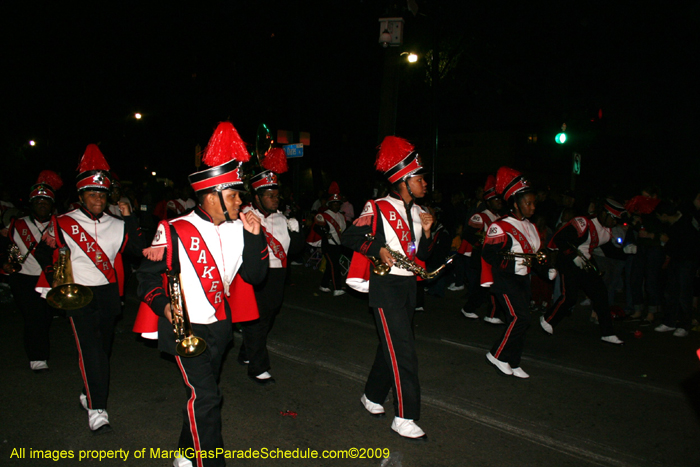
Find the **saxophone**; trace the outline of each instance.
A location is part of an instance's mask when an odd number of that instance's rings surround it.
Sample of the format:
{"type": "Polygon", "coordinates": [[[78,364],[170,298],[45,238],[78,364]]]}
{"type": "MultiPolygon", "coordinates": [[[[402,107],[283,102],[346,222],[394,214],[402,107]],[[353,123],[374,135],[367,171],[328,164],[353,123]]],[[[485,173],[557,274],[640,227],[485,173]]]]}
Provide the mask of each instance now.
{"type": "Polygon", "coordinates": [[[591,272],[602,276],[602,272],[599,271],[595,263],[591,259],[587,258],[583,252],[578,249],[578,247],[569,242],[568,245],[575,250],[578,257],[582,259],[583,265],[583,270],[586,272],[591,272]]]}
{"type": "Polygon", "coordinates": [[[23,264],[31,253],[35,247],[35,243],[31,244],[26,254],[22,255],[19,246],[13,243],[9,246],[8,251],[8,263],[9,263],[13,273],[15,273],[21,270],[23,264]]]}
{"type": "MultiPolygon", "coordinates": [[[[446,267],[453,262],[455,255],[451,255],[442,265],[433,271],[428,272],[427,270],[408,258],[402,253],[392,249],[385,242],[384,246],[395,261],[394,266],[411,272],[426,280],[433,279],[446,267]]],[[[376,257],[368,256],[368,258],[373,264],[373,272],[378,275],[383,276],[389,273],[391,266],[386,264],[376,257]]],[[[374,236],[367,234],[366,237],[369,241],[374,240],[374,236]]]]}
{"type": "Polygon", "coordinates": [[[169,270],[167,273],[168,286],[171,303],[171,313],[172,323],[177,342],[176,351],[180,356],[187,357],[194,357],[199,355],[205,350],[207,345],[204,339],[194,336],[188,314],[183,293],[181,289],[179,274],[169,270]]]}

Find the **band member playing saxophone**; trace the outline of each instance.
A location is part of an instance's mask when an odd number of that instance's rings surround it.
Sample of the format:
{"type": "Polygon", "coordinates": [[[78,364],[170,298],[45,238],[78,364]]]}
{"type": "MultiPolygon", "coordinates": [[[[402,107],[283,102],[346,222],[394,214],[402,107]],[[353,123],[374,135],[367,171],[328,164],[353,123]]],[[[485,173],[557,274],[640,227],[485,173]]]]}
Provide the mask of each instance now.
{"type": "Polygon", "coordinates": [[[30,213],[26,216],[13,219],[9,226],[8,237],[16,254],[10,254],[8,262],[3,265],[4,271],[9,275],[9,283],[12,289],[14,299],[23,316],[24,328],[24,346],[32,370],[36,373],[48,371],[49,347],[49,332],[53,317],[53,311],[34,289],[43,268],[36,255],[36,251],[49,224],[54,207],[55,193],[62,185],[62,179],[54,172],[45,169],[40,174],[29,195],[30,213]]]}
{"type": "MultiPolygon", "coordinates": [[[[618,345],[624,343],[614,333],[612,317],[606,287],[592,259],[591,253],[598,245],[603,249],[614,246],[610,242],[612,236],[611,229],[621,217],[625,208],[612,198],[606,198],[595,217],[575,217],[557,231],[550,241],[549,248],[558,249],[557,268],[561,275],[562,292],[560,296],[540,319],[540,324],[545,332],[552,334],[555,326],[566,316],[570,314],[577,301],[579,290],[583,290],[591,300],[593,310],[597,312],[602,341],[618,345]]],[[[632,249],[625,252],[632,253],[632,249]]]]}
{"type": "MultiPolygon", "coordinates": [[[[232,320],[243,321],[257,318],[257,314],[243,318],[234,316],[237,303],[244,301],[245,285],[252,298],[252,284],[262,281],[267,273],[268,261],[268,248],[262,233],[260,220],[254,213],[240,214],[241,192],[245,191],[239,162],[248,161],[249,155],[232,123],[224,122],[218,126],[205,151],[202,160],[209,168],[190,175],[189,180],[198,197],[198,206],[190,213],[161,223],[150,248],[143,251],[146,257],[137,273],[139,281],[138,295],[147,306],[140,309],[133,331],[143,333],[157,331],[160,350],[174,355],[186,387],[187,397],[178,447],[186,455],[223,448],[221,409],[222,398],[218,385],[223,355],[233,338],[232,320]],[[162,273],[179,274],[179,299],[182,312],[198,341],[205,340],[206,346],[189,356],[176,352],[176,337],[172,323],[173,305],[163,286],[162,273]]],[[[175,457],[174,466],[225,466],[224,457],[204,458],[196,454],[192,457],[175,457]]]]}
{"type": "Polygon", "coordinates": [[[417,279],[414,272],[396,266],[396,260],[384,245],[403,254],[410,261],[428,259],[433,217],[415,204],[416,199],[424,198],[428,185],[422,177],[426,172],[412,144],[401,138],[387,136],[381,144],[376,163],[377,170],[383,172],[392,186],[391,195],[366,204],[360,217],[344,232],[342,243],[356,252],[348,274],[347,284],[357,290],[369,292],[369,306],[373,308],[380,339],[373,366],[368,377],[361,400],[366,410],[375,417],[384,417],[384,403],[392,386],[394,393],[394,417],[391,428],[404,438],[427,440],[426,434],[416,423],[420,416],[420,388],[412,322],[416,304],[417,279]],[[377,264],[371,269],[367,257],[373,257],[390,268],[388,274],[380,275],[372,272],[365,276],[363,271],[379,269],[377,264]],[[367,268],[355,267],[364,259],[367,268]]]}

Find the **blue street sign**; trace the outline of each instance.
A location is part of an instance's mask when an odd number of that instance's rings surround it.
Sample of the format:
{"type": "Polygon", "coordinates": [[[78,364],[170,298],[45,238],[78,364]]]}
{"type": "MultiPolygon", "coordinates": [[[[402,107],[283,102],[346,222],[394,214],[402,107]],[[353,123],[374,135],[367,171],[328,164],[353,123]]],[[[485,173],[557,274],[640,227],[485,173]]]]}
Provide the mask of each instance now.
{"type": "Polygon", "coordinates": [[[284,145],[283,147],[288,159],[289,158],[294,158],[303,157],[303,143],[298,143],[296,144],[284,145]]]}

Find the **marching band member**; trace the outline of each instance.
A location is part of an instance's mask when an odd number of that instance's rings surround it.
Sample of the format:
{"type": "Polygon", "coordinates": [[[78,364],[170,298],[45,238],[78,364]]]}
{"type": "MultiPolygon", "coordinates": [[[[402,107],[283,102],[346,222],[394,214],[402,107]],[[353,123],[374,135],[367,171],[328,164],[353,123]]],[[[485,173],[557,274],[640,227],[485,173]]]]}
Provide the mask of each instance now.
{"type": "Polygon", "coordinates": [[[63,184],[59,175],[49,170],[45,170],[40,173],[36,182],[31,188],[29,197],[30,211],[28,216],[13,219],[10,223],[8,237],[17,250],[16,263],[8,262],[3,265],[4,271],[9,274],[9,283],[12,290],[14,299],[23,316],[24,324],[24,342],[25,350],[30,362],[30,368],[36,373],[48,371],[48,361],[50,353],[49,331],[53,318],[53,311],[35,290],[36,285],[43,268],[35,256],[37,248],[42,241],[42,237],[49,225],[54,209],[55,193],[63,184]]]}
{"type": "Polygon", "coordinates": [[[243,339],[237,362],[248,366],[248,376],[255,382],[261,385],[274,384],[275,380],[269,373],[270,361],[267,346],[267,337],[282,306],[289,253],[297,254],[304,247],[304,238],[296,219],[288,219],[278,210],[280,198],[278,175],[287,171],[287,156],[281,148],[270,149],[262,161],[263,171],[251,178],[250,182],[254,197],[252,203],[243,209],[244,213],[251,212],[260,219],[263,232],[268,246],[269,260],[269,267],[266,279],[254,287],[259,314],[259,319],[241,323],[243,339]]]}
{"type": "MultiPolygon", "coordinates": [[[[568,315],[576,304],[579,290],[583,290],[591,300],[592,308],[597,312],[602,341],[619,345],[624,343],[614,333],[612,316],[606,287],[590,254],[597,247],[606,248],[615,246],[608,243],[612,239],[611,229],[621,217],[625,208],[612,198],[606,198],[596,217],[575,217],[559,229],[552,238],[549,245],[550,249],[558,249],[557,268],[561,276],[561,294],[540,319],[541,328],[549,334],[553,334],[554,327],[568,315]]],[[[636,246],[628,244],[625,251],[631,253],[636,246]]]]}
{"type": "MultiPolygon", "coordinates": [[[[483,191],[484,209],[470,217],[468,223],[463,230],[463,235],[466,241],[472,246],[467,267],[469,290],[468,298],[461,311],[463,316],[470,319],[478,319],[476,311],[483,303],[486,298],[488,291],[480,285],[481,267],[481,252],[486,234],[491,224],[500,217],[500,212],[503,207],[502,199],[496,194],[496,178],[492,175],[488,175],[483,191]]],[[[484,316],[484,321],[494,324],[503,324],[502,320],[494,315],[499,308],[496,301],[492,298],[492,305],[490,313],[484,316]]]]}
{"type": "MultiPolygon", "coordinates": [[[[174,355],[186,388],[187,400],[183,412],[183,423],[178,446],[183,456],[175,457],[174,466],[221,466],[226,464],[222,456],[208,459],[198,455],[188,459],[189,454],[223,448],[221,411],[222,397],[218,385],[223,356],[233,337],[234,305],[245,299],[239,286],[241,277],[251,285],[264,280],[268,264],[268,253],[259,218],[252,212],[239,215],[244,187],[240,165],[250,157],[242,140],[230,122],[223,122],[218,125],[201,159],[209,168],[189,175],[189,181],[196,193],[199,203],[193,211],[181,217],[160,223],[151,246],[143,252],[145,257],[137,273],[139,281],[138,294],[146,306],[141,306],[133,331],[143,333],[157,331],[159,350],[174,355]],[[206,347],[183,357],[182,348],[179,354],[172,322],[179,307],[164,287],[163,276],[166,272],[179,278],[178,283],[183,298],[182,317],[187,316],[191,324],[191,331],[198,341],[205,340],[206,347]]],[[[242,319],[257,318],[257,314],[242,319]]]]}
{"type": "Polygon", "coordinates": [[[382,199],[367,202],[361,214],[343,235],[343,244],[356,252],[348,276],[348,285],[360,291],[369,292],[369,305],[373,310],[380,340],[373,365],[367,380],[361,401],[366,410],[375,417],[383,417],[385,413],[383,405],[392,387],[394,392],[394,417],[391,428],[405,438],[427,441],[427,434],[415,423],[420,417],[420,386],[418,376],[418,364],[413,333],[412,320],[416,305],[417,282],[415,273],[395,266],[396,261],[387,247],[403,255],[410,260],[427,260],[429,252],[433,216],[423,211],[415,202],[426,195],[427,184],[423,177],[426,172],[412,144],[405,140],[394,136],[387,136],[381,144],[375,165],[378,170],[384,173],[392,187],[390,194],[382,199]],[[365,273],[368,262],[363,255],[373,257],[390,269],[387,275],[376,275],[374,271],[365,273]],[[369,278],[369,284],[359,277],[354,277],[358,268],[360,277],[369,278]]]}
{"type": "MultiPolygon", "coordinates": [[[[74,283],[89,287],[92,292],[93,300],[81,308],[67,311],[75,337],[84,387],[80,397],[81,406],[88,411],[90,429],[96,434],[112,431],[106,408],[109,390],[110,368],[110,358],[114,334],[116,317],[121,313],[120,295],[124,285],[121,253],[139,255],[142,247],[140,233],[135,219],[126,203],[118,203],[124,220],[118,219],[107,212],[108,200],[111,184],[108,164],[97,145],[89,144],[78,166],[77,187],[80,207],[52,218],[52,223],[44,237],[49,245],[70,250],[74,283]]],[[[37,287],[44,296],[48,289],[41,279],[37,287]]]]}
{"type": "Polygon", "coordinates": [[[332,182],[329,188],[329,196],[327,202],[328,209],[316,214],[312,228],[320,238],[321,246],[323,254],[326,260],[326,268],[323,275],[319,289],[323,292],[329,292],[333,291],[333,296],[339,296],[344,294],[340,259],[342,255],[341,240],[341,236],[346,227],[345,216],[340,210],[342,199],[339,188],[336,182],[332,182]]]}
{"type": "Polygon", "coordinates": [[[502,373],[520,378],[529,378],[528,374],[522,369],[520,364],[524,345],[525,333],[530,323],[529,305],[531,293],[530,278],[532,259],[520,257],[509,257],[506,253],[525,254],[535,254],[540,248],[540,239],[536,228],[528,220],[535,212],[535,195],[528,181],[517,171],[508,167],[501,167],[496,174],[496,191],[504,200],[509,210],[509,214],[492,223],[485,239],[482,254],[482,285],[491,289],[491,293],[505,312],[506,329],[487,354],[487,360],[491,363],[502,373]]]}

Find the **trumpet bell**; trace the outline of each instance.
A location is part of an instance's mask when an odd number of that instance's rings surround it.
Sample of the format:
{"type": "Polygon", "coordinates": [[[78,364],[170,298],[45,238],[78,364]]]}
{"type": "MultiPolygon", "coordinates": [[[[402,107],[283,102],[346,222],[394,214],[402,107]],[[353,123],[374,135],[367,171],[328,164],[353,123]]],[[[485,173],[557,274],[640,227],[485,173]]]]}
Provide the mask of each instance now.
{"type": "Polygon", "coordinates": [[[53,288],[47,293],[47,303],[54,308],[65,310],[75,310],[84,307],[92,301],[93,297],[93,293],[91,289],[85,286],[73,283],[66,283],[53,288]]]}
{"type": "Polygon", "coordinates": [[[206,342],[202,339],[192,335],[183,339],[178,343],[176,347],[176,351],[180,356],[185,357],[194,357],[199,355],[206,350],[207,346],[206,342]]]}

